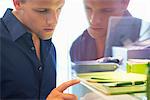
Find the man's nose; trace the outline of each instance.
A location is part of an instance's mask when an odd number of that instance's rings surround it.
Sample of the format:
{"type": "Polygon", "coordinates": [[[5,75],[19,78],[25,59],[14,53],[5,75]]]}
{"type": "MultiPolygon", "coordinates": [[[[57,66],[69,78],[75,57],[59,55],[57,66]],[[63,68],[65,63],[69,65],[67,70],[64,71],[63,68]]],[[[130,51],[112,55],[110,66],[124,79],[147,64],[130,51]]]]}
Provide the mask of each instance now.
{"type": "Polygon", "coordinates": [[[90,20],[90,23],[93,25],[100,25],[102,23],[103,19],[101,15],[95,12],[96,13],[92,13],[90,20]]]}
{"type": "Polygon", "coordinates": [[[48,20],[46,20],[48,25],[56,25],[57,24],[58,16],[56,12],[51,12],[53,13],[47,14],[46,18],[47,17],[46,19],[48,20]]]}

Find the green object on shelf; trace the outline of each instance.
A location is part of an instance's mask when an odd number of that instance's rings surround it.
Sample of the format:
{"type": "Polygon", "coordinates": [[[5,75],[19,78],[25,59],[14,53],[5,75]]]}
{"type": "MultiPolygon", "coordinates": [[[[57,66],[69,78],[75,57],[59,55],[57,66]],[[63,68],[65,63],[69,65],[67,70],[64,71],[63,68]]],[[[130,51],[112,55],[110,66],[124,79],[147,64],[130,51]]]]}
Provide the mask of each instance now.
{"type": "Polygon", "coordinates": [[[147,100],[150,100],[150,61],[148,64],[148,68],[149,70],[148,69],[147,82],[147,100]]]}
{"type": "Polygon", "coordinates": [[[143,74],[147,74],[148,70],[148,66],[147,68],[148,64],[148,61],[150,60],[136,59],[130,59],[127,63],[127,72],[130,73],[136,73],[143,74]]]}

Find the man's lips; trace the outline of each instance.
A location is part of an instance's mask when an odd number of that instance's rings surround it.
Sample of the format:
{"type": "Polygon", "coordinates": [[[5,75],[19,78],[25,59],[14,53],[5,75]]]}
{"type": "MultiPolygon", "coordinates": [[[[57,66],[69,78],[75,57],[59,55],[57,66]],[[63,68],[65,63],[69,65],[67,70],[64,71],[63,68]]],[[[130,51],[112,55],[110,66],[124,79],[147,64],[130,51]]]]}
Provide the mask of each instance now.
{"type": "Polygon", "coordinates": [[[92,28],[94,30],[100,30],[105,28],[102,27],[89,27],[92,28]]]}
{"type": "Polygon", "coordinates": [[[44,28],[45,31],[54,31],[54,28],[44,28]]]}

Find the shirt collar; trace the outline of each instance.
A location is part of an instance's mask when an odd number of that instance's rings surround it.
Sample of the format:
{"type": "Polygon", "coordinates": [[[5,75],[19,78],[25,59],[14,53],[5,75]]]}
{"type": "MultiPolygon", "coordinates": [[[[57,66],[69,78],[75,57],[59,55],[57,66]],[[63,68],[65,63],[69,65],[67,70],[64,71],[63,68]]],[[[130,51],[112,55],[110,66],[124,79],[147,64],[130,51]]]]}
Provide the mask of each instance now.
{"type": "Polygon", "coordinates": [[[128,10],[124,12],[123,16],[132,16],[130,12],[128,10]]]}
{"type": "Polygon", "coordinates": [[[12,11],[13,10],[8,8],[5,13],[2,19],[6,26],[12,37],[13,41],[14,41],[20,37],[24,34],[28,32],[24,25],[13,15],[12,11]]]}

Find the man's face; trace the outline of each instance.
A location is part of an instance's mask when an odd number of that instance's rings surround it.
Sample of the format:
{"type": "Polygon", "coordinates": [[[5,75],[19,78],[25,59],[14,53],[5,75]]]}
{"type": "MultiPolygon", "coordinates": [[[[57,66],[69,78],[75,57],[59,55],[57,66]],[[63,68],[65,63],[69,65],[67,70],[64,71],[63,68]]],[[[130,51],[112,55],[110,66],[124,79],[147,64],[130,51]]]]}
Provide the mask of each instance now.
{"type": "Polygon", "coordinates": [[[19,18],[24,25],[28,28],[28,30],[35,34],[40,38],[44,40],[49,39],[51,38],[54,31],[55,27],[57,23],[58,17],[60,13],[61,9],[64,4],[64,0],[26,0],[26,2],[25,3],[21,3],[20,7],[18,13],[19,11],[19,18]]]}
{"type": "Polygon", "coordinates": [[[90,27],[89,26],[88,31],[93,38],[97,38],[101,37],[106,36],[107,31],[108,21],[110,16],[122,16],[126,10],[127,9],[126,4],[124,4],[123,0],[84,0],[86,12],[87,13],[87,17],[89,21],[90,27]]]}

